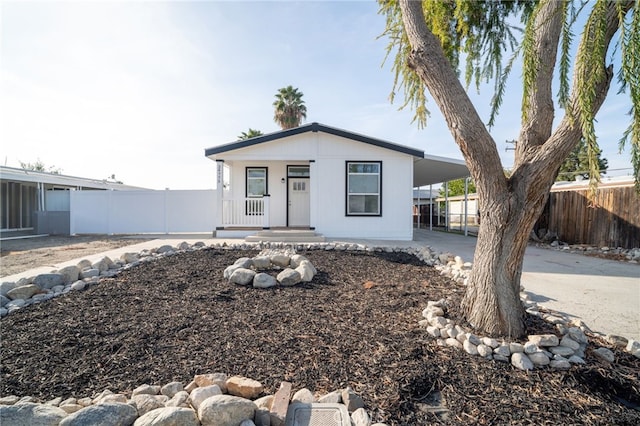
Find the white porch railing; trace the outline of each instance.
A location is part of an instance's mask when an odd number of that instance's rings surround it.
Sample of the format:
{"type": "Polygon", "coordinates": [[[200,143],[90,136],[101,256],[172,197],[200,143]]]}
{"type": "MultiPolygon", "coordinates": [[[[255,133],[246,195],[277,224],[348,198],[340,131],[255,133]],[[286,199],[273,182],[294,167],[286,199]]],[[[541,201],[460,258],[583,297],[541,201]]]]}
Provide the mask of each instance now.
{"type": "Polygon", "coordinates": [[[221,223],[223,227],[256,227],[269,228],[269,196],[265,196],[261,198],[222,199],[222,214],[221,223]]]}

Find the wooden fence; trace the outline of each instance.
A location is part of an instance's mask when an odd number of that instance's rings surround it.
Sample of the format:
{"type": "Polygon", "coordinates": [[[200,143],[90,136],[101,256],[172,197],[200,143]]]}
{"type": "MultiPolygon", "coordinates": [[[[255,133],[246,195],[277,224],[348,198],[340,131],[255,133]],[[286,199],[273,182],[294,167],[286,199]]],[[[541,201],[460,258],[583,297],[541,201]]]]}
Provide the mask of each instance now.
{"type": "Polygon", "coordinates": [[[595,207],[590,206],[587,190],[570,190],[551,192],[546,206],[539,220],[534,229],[538,230],[544,228],[557,234],[559,239],[570,244],[584,244],[600,246],[631,248],[640,247],[640,197],[633,186],[622,187],[600,188],[595,198],[595,207]]]}

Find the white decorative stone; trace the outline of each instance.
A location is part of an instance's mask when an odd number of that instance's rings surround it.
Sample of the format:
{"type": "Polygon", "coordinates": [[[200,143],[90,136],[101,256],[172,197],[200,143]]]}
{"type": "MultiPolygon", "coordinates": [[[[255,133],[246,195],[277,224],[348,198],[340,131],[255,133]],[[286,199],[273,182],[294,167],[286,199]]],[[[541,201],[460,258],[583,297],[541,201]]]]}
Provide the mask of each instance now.
{"type": "Polygon", "coordinates": [[[104,424],[113,425],[128,425],[133,424],[137,417],[137,410],[131,405],[123,403],[106,403],[104,404],[92,405],[85,407],[66,417],[58,424],[61,426],[94,425],[104,424]]]}
{"type": "MultiPolygon", "coordinates": [[[[164,402],[166,401],[161,401],[157,395],[139,394],[132,397],[131,399],[135,404],[139,415],[141,416],[153,410],[165,407],[164,402]]],[[[167,400],[166,396],[162,396],[167,400]]]]}
{"type": "Polygon", "coordinates": [[[483,357],[488,358],[492,356],[493,350],[490,346],[486,345],[482,343],[476,347],[479,355],[483,357]]]}
{"type": "Polygon", "coordinates": [[[143,394],[153,395],[157,395],[160,393],[161,387],[156,385],[152,385],[144,384],[139,386],[132,391],[132,397],[136,395],[143,394]]]}
{"type": "Polygon", "coordinates": [[[150,411],[140,417],[134,422],[134,426],[199,426],[200,424],[196,412],[192,409],[180,407],[165,407],[150,411]]]}
{"type": "Polygon", "coordinates": [[[32,284],[16,287],[8,291],[6,296],[11,300],[22,299],[22,300],[29,299],[37,293],[41,291],[41,289],[38,285],[32,284]]]}
{"type": "Polygon", "coordinates": [[[531,354],[539,351],[538,345],[530,341],[529,341],[524,344],[524,352],[527,354],[531,354]]]}
{"type": "Polygon", "coordinates": [[[257,273],[253,279],[253,288],[268,288],[276,286],[277,284],[276,278],[268,274],[264,273],[257,273]]]}
{"type": "Polygon", "coordinates": [[[227,391],[229,394],[249,399],[255,399],[262,393],[263,389],[263,385],[259,382],[255,380],[240,376],[234,376],[226,380],[227,391]]]}
{"type": "Polygon", "coordinates": [[[271,263],[277,266],[284,268],[288,267],[290,264],[290,257],[286,255],[282,254],[275,254],[270,257],[271,263]]]}
{"type": "Polygon", "coordinates": [[[253,260],[247,257],[237,259],[234,263],[234,265],[240,265],[241,268],[246,269],[250,269],[253,265],[253,260]]]}
{"type": "Polygon", "coordinates": [[[294,394],[291,399],[292,402],[297,402],[310,404],[314,402],[315,402],[315,398],[313,394],[310,390],[306,388],[303,388],[294,393],[294,394]]]}
{"type": "Polygon", "coordinates": [[[195,389],[190,393],[189,397],[189,401],[192,406],[197,410],[198,410],[202,402],[209,398],[214,396],[221,395],[222,391],[218,385],[208,385],[210,386],[199,387],[195,389]]]}
{"type": "Polygon", "coordinates": [[[84,281],[80,280],[78,280],[71,284],[71,289],[75,291],[81,291],[85,289],[86,288],[86,284],[84,281]]]}
{"type": "Polygon", "coordinates": [[[544,365],[548,365],[550,361],[549,357],[543,352],[536,352],[534,353],[530,353],[527,355],[528,357],[534,365],[542,366],[544,365]]]}
{"type": "Polygon", "coordinates": [[[441,333],[439,328],[434,326],[427,326],[426,329],[427,333],[433,337],[437,338],[440,337],[441,333]]]}
{"type": "Polygon", "coordinates": [[[532,362],[527,355],[521,352],[515,352],[511,357],[511,364],[515,367],[521,370],[531,370],[535,367],[532,362]]]}
{"type": "Polygon", "coordinates": [[[203,426],[213,425],[218,426],[237,426],[244,420],[249,419],[253,419],[257,406],[250,400],[236,396],[228,395],[215,395],[204,400],[198,409],[198,416],[203,426]]]}
{"type": "Polygon", "coordinates": [[[463,348],[465,351],[466,352],[471,355],[478,355],[478,353],[479,353],[476,345],[472,344],[469,340],[465,340],[463,344],[463,348]]]}
{"type": "MultiPolygon", "coordinates": [[[[228,378],[226,374],[222,373],[210,373],[206,374],[196,375],[194,379],[195,384],[199,387],[203,387],[213,385],[217,385],[223,393],[227,393],[226,382],[228,378]]],[[[190,392],[190,391],[194,389],[187,390],[186,388],[184,389],[190,392]]]]}
{"type": "Polygon", "coordinates": [[[177,393],[183,391],[184,388],[182,383],[180,382],[175,381],[169,383],[165,385],[161,388],[161,394],[171,398],[177,393]]]}
{"type": "Polygon", "coordinates": [[[256,272],[250,269],[238,268],[232,272],[229,278],[229,282],[241,285],[247,285],[252,283],[255,276],[256,272]]]}
{"type": "Polygon", "coordinates": [[[554,346],[559,346],[559,340],[557,336],[553,334],[546,334],[544,335],[532,335],[528,336],[528,340],[533,343],[540,347],[545,346],[545,347],[554,346]]]}
{"type": "Polygon", "coordinates": [[[290,268],[286,268],[277,275],[277,281],[283,286],[293,286],[297,284],[301,281],[301,276],[299,272],[290,268]]]}
{"type": "Polygon", "coordinates": [[[311,263],[307,260],[303,260],[299,266],[294,270],[300,274],[302,282],[311,282],[316,273],[315,269],[311,263]]]}
{"type": "Polygon", "coordinates": [[[448,338],[445,340],[445,344],[448,346],[456,348],[462,349],[463,347],[462,343],[461,343],[457,340],[453,338],[448,338]]]}
{"type": "Polygon", "coordinates": [[[351,415],[352,425],[355,426],[369,426],[371,421],[369,416],[365,409],[363,408],[357,408],[351,415]]]}
{"type": "Polygon", "coordinates": [[[14,405],[0,405],[0,423],[3,425],[22,425],[57,426],[67,416],[67,412],[58,407],[48,405],[27,402],[14,405]]]}
{"type": "Polygon", "coordinates": [[[523,353],[524,351],[524,346],[521,344],[516,342],[513,342],[509,343],[509,349],[512,354],[517,353],[523,353]]]}
{"type": "Polygon", "coordinates": [[[179,407],[188,406],[189,394],[188,392],[183,390],[178,392],[168,401],[165,404],[166,407],[179,407]]]}

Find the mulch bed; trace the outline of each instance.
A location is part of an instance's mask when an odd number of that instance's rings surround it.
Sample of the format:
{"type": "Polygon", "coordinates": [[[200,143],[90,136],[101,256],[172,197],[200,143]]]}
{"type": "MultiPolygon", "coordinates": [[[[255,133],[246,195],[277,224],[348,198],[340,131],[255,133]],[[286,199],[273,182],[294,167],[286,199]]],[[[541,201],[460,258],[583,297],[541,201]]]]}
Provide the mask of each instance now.
{"type": "MultiPolygon", "coordinates": [[[[106,389],[127,393],[142,383],[162,385],[177,380],[186,384],[197,374],[216,372],[245,376],[261,381],[269,393],[275,392],[283,379],[292,382],[294,390],[305,387],[319,394],[351,386],[364,400],[372,419],[392,425],[421,425],[433,423],[468,424],[640,424],[640,360],[618,350],[614,366],[600,364],[588,350],[586,366],[575,366],[569,371],[536,370],[528,373],[516,370],[510,365],[472,357],[459,350],[440,347],[417,325],[427,301],[448,298],[453,315],[464,289],[407,254],[312,251],[304,253],[320,271],[312,282],[294,287],[259,290],[227,283],[221,272],[241,256],[253,257],[257,252],[208,249],[171,256],[133,268],[82,292],[75,292],[16,312],[1,320],[0,395],[31,395],[44,400],[59,396],[86,397],[106,389]],[[450,410],[442,416],[429,409],[438,398],[450,410]]],[[[550,331],[549,326],[533,317],[527,320],[531,330],[550,331]]]]}

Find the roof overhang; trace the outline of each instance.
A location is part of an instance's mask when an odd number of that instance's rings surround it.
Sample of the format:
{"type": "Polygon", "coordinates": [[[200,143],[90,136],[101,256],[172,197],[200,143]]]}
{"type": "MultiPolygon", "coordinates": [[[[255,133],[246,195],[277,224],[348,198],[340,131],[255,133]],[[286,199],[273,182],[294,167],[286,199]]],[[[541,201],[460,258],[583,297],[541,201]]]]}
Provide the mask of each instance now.
{"type": "Polygon", "coordinates": [[[316,122],[256,137],[246,140],[237,141],[205,149],[205,156],[216,161],[220,155],[236,150],[262,144],[307,132],[322,132],[410,155],[414,158],[414,165],[413,186],[416,187],[439,183],[469,176],[469,172],[463,160],[427,155],[421,150],[352,132],[328,126],[316,122]]]}
{"type": "Polygon", "coordinates": [[[117,190],[144,190],[145,188],[111,182],[104,180],[91,179],[52,173],[21,169],[4,166],[0,166],[0,179],[8,181],[25,182],[39,183],[59,186],[69,188],[100,189],[106,190],[110,189],[117,190]]]}
{"type": "Polygon", "coordinates": [[[469,171],[464,161],[450,158],[428,155],[421,157],[414,157],[414,167],[413,186],[417,187],[440,183],[470,176],[469,171]]]}
{"type": "Polygon", "coordinates": [[[348,131],[328,126],[315,122],[294,128],[283,130],[249,139],[225,144],[205,149],[205,156],[212,159],[219,154],[268,142],[307,132],[322,132],[391,150],[414,156],[422,157],[424,155],[423,151],[406,146],[348,131]]]}

